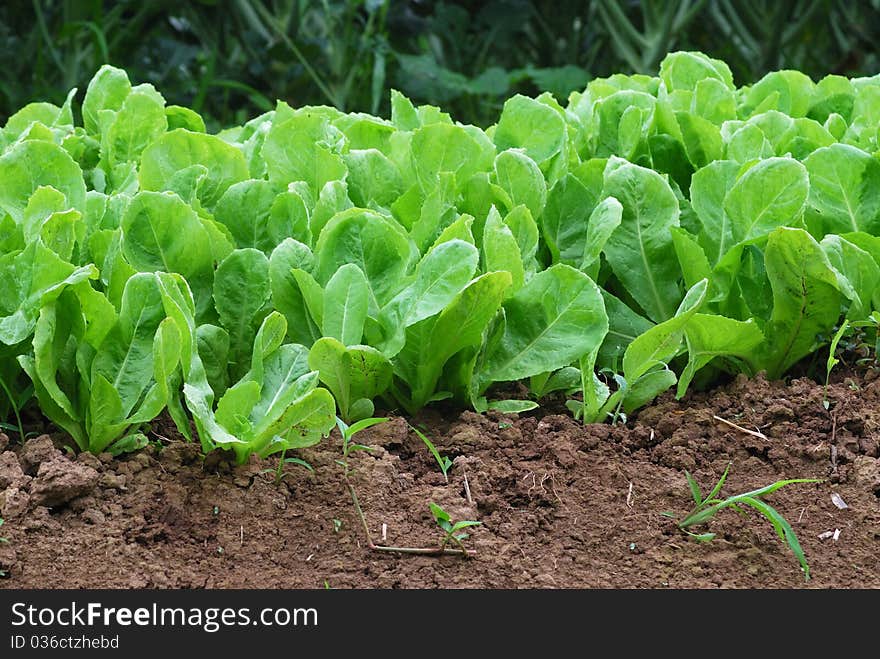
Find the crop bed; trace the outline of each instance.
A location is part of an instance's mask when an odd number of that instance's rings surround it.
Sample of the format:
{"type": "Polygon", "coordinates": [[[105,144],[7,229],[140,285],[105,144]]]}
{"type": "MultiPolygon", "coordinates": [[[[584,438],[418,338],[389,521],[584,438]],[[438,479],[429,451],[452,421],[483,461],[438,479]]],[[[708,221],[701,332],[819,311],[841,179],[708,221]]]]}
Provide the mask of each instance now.
{"type": "MultiPolygon", "coordinates": [[[[432,545],[440,538],[426,502],[437,501],[456,517],[483,521],[471,537],[475,558],[403,556],[368,551],[338,466],[339,436],[302,453],[317,469],[313,475],[293,466],[280,487],[273,483],[274,462],[260,459],[241,467],[224,460],[203,461],[194,445],[180,441],[118,460],[70,459],[40,439],[20,454],[22,461],[55,460],[56,484],[83,478],[84,467],[93,467],[83,491],[57,511],[30,504],[3,527],[11,541],[0,547],[0,567],[11,572],[0,588],[112,587],[471,588],[684,588],[880,588],[877,554],[880,532],[878,445],[880,438],[880,384],[850,375],[831,385],[834,413],[824,410],[822,387],[804,378],[788,383],[744,379],[679,403],[667,395],[625,426],[580,425],[566,415],[519,418],[465,412],[458,416],[431,410],[420,417],[442,452],[456,457],[447,485],[432,459],[402,418],[366,431],[364,441],[376,450],[354,457],[353,477],[373,535],[398,544],[432,545]],[[691,470],[701,482],[715,481],[730,460],[733,464],[727,486],[734,493],[792,475],[829,479],[823,484],[785,487],[768,498],[793,523],[811,567],[811,580],[806,583],[796,561],[763,517],[724,512],[708,527],[719,535],[710,545],[689,541],[662,512],[684,513],[692,504],[682,469],[691,470]],[[715,415],[762,429],[768,440],[751,437],[713,419],[715,415]],[[834,492],[849,506],[842,511],[831,500],[834,492]],[[840,529],[838,540],[818,536],[840,529]],[[471,503],[463,486],[467,476],[471,503]]],[[[0,483],[19,467],[17,462],[0,467],[0,483]]],[[[37,478],[21,489],[33,492],[37,478]]]]}
{"type": "Polygon", "coordinates": [[[214,136],[189,108],[169,105],[151,84],[133,85],[124,71],[105,65],[90,82],[81,106],[32,103],[11,117],[0,133],[0,409],[6,434],[0,486],[4,560],[15,583],[121,585],[418,585],[748,585],[770,574],[809,576],[807,561],[853,543],[846,568],[823,562],[828,585],[876,584],[878,448],[871,394],[880,323],[880,165],[877,161],[880,79],[828,76],[817,83],[797,71],[777,71],[737,89],[727,65],[697,52],[667,55],[658,74],[599,78],[561,104],[551,95],[512,97],[488,129],[459,124],[437,107],[414,105],[393,91],[391,119],[287,104],[214,136]],[[167,573],[102,570],[99,583],[75,566],[85,547],[105,546],[109,557],[131,556],[167,573]],[[221,571],[222,563],[257,554],[290,572],[221,571]],[[705,569],[718,555],[752,561],[743,574],[705,569]],[[849,364],[849,385],[834,384],[841,358],[849,364]],[[292,547],[306,552],[301,573],[289,565],[292,547]],[[384,577],[416,565],[415,580],[384,577]],[[716,521],[748,508],[749,522],[716,521]],[[678,499],[682,481],[697,503],[678,499]],[[57,537],[72,534],[59,558],[57,537]],[[403,557],[387,545],[417,550],[403,557]]]}

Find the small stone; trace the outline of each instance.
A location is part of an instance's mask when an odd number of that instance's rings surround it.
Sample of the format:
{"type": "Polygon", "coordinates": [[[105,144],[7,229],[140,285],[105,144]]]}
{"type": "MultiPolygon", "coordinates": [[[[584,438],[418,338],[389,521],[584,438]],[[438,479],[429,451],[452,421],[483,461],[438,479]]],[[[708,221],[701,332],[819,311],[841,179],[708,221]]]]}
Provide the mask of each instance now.
{"type": "Polygon", "coordinates": [[[30,501],[30,496],[25,492],[16,487],[11,487],[6,490],[5,495],[0,502],[0,512],[4,518],[13,518],[23,514],[27,511],[30,501]]]}
{"type": "Polygon", "coordinates": [[[769,405],[766,412],[766,416],[784,419],[795,419],[795,412],[789,407],[780,403],[769,405]]]}
{"type": "Polygon", "coordinates": [[[4,433],[0,432],[0,453],[6,450],[10,442],[8,435],[4,433]]]}
{"type": "Polygon", "coordinates": [[[53,519],[47,507],[41,506],[37,506],[26,519],[23,526],[26,531],[35,531],[44,530],[55,531],[61,528],[60,524],[57,520],[53,519]]]}
{"type": "Polygon", "coordinates": [[[857,456],[854,461],[853,466],[855,481],[860,484],[864,483],[876,494],[880,497],[880,459],[873,458],[865,456],[857,456]]]}
{"type": "Polygon", "coordinates": [[[99,461],[106,465],[112,463],[115,459],[113,455],[107,452],[103,452],[97,455],[99,461]]]}
{"type": "Polygon", "coordinates": [[[841,496],[835,492],[831,492],[831,501],[838,509],[843,510],[848,508],[848,506],[841,496]]]}
{"type": "Polygon", "coordinates": [[[77,457],[77,462],[88,466],[98,471],[103,470],[103,464],[94,454],[83,451],[77,457]]]}
{"type": "Polygon", "coordinates": [[[31,484],[31,497],[34,503],[39,506],[58,506],[92,491],[100,478],[98,472],[89,466],[70,461],[62,457],[58,458],[41,464],[37,476],[31,484]]]}
{"type": "Polygon", "coordinates": [[[83,496],[71,500],[68,505],[73,512],[83,512],[96,506],[96,499],[92,496],[83,496]]]}
{"type": "Polygon", "coordinates": [[[10,486],[20,483],[24,477],[18,458],[12,451],[7,451],[0,454],[0,491],[10,486]]]}
{"type": "Polygon", "coordinates": [[[126,477],[112,472],[106,472],[100,476],[98,483],[102,488],[121,490],[126,490],[126,477]]]}
{"type": "Polygon", "coordinates": [[[47,433],[32,439],[27,440],[23,446],[19,454],[19,460],[24,472],[30,474],[34,474],[42,463],[50,461],[60,456],[61,452],[55,447],[51,437],[47,433]]]}
{"type": "Polygon", "coordinates": [[[145,452],[141,452],[132,457],[129,461],[139,464],[143,468],[149,467],[152,461],[149,455],[148,456],[145,452]]]}
{"type": "Polygon", "coordinates": [[[106,519],[105,515],[101,511],[94,508],[90,508],[81,514],[82,519],[91,524],[96,525],[100,525],[105,523],[106,519]]]}

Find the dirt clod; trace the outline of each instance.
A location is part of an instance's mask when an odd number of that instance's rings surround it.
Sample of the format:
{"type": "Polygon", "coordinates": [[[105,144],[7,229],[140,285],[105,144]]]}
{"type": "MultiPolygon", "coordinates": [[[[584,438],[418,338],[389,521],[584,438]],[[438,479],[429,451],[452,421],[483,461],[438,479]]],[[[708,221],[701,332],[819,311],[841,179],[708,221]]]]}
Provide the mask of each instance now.
{"type": "Polygon", "coordinates": [[[10,451],[0,453],[0,490],[19,483],[23,480],[24,474],[21,468],[18,458],[14,452],[10,451]]]}
{"type": "Polygon", "coordinates": [[[39,470],[36,477],[31,484],[30,491],[32,502],[35,506],[57,507],[77,497],[83,496],[92,490],[98,482],[99,476],[98,472],[89,466],[77,462],[73,462],[63,457],[58,457],[50,461],[41,463],[39,470]]]}
{"type": "Polygon", "coordinates": [[[35,474],[38,468],[43,462],[47,462],[62,454],[55,446],[50,435],[44,434],[26,441],[22,447],[19,454],[19,460],[24,472],[31,475],[35,474]]]}

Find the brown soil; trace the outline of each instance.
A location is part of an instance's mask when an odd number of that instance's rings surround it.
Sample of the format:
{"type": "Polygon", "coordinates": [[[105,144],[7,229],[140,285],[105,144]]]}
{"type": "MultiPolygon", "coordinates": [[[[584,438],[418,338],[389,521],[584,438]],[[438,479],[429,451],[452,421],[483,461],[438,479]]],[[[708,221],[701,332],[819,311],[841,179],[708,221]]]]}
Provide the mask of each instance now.
{"type": "Polygon", "coordinates": [[[880,382],[850,374],[829,388],[830,412],[823,408],[823,388],[804,378],[787,384],[740,378],[725,387],[678,402],[667,394],[624,426],[580,425],[565,415],[510,417],[429,411],[418,419],[441,452],[456,459],[447,484],[423,444],[400,417],[357,436],[375,450],[352,457],[353,480],[376,542],[406,546],[435,546],[439,537],[427,504],[436,501],[456,518],[482,521],[466,542],[478,554],[472,559],[391,554],[368,549],[338,464],[340,441],[337,435],[300,455],[316,468],[313,474],[291,464],[280,486],[264,470],[276,466],[271,459],[233,468],[217,454],[203,460],[197,447],[177,441],[117,460],[64,454],[45,436],[0,454],[0,500],[8,543],[0,544],[1,588],[109,587],[114,588],[717,588],[880,588],[880,382]],[[707,491],[730,461],[732,466],[724,494],[751,490],[783,478],[822,478],[824,483],[790,485],[767,498],[791,522],[804,549],[814,577],[806,584],[795,558],[762,516],[725,510],[704,529],[718,534],[708,545],[690,540],[662,512],[686,513],[692,505],[683,470],[690,470],[707,491]],[[768,440],[748,435],[715,419],[714,415],[765,434],[768,440]],[[834,492],[849,506],[842,510],[831,500],[834,492]],[[838,539],[819,537],[839,529],[838,539]]]}

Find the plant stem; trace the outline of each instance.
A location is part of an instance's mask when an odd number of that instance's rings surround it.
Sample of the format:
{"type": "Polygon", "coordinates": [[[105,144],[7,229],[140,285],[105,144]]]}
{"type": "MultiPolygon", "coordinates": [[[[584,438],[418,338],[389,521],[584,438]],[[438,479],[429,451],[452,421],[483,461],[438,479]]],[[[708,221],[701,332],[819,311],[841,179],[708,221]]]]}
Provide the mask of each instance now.
{"type": "Polygon", "coordinates": [[[357,514],[361,522],[365,535],[368,548],[373,551],[388,552],[434,556],[447,555],[457,555],[467,557],[475,556],[476,552],[472,550],[460,549],[452,549],[444,546],[420,548],[412,547],[400,547],[377,545],[373,542],[364,513],[360,504],[355,490],[349,478],[347,472],[343,476],[357,514]]]}
{"type": "Polygon", "coordinates": [[[20,436],[20,440],[23,444],[25,440],[25,435],[22,424],[17,403],[5,381],[0,377],[0,386],[6,394],[10,402],[10,406],[12,407],[17,423],[20,436]]]}

